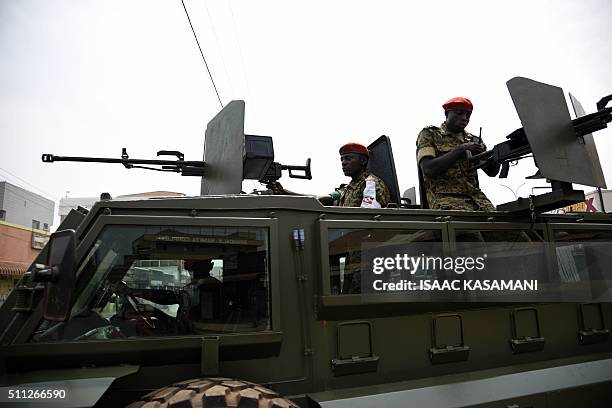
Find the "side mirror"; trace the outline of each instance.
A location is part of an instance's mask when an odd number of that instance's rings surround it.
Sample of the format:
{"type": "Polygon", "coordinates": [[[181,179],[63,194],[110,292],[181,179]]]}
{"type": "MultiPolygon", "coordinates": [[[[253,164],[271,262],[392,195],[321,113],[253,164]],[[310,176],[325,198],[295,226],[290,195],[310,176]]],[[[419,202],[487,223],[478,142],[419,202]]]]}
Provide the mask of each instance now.
{"type": "Polygon", "coordinates": [[[57,321],[65,321],[69,318],[75,284],[76,243],[76,235],[74,230],[63,230],[52,234],[49,241],[49,248],[47,261],[45,265],[36,264],[33,271],[31,271],[31,278],[33,282],[41,282],[45,283],[45,289],[43,302],[44,308],[44,318],[48,320],[57,321]]]}

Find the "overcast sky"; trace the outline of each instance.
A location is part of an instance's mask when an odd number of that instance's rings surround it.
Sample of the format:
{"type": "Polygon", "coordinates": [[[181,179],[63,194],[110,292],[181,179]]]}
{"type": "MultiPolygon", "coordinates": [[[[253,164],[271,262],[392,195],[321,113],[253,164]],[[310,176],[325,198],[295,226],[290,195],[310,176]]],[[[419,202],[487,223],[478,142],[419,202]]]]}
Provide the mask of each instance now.
{"type": "MultiPolygon", "coordinates": [[[[443,122],[442,102],[453,96],[467,96],[476,105],[468,130],[475,134],[482,125],[484,141],[491,147],[521,125],[505,84],[511,77],[522,76],[561,87],[577,96],[589,113],[595,109],[595,102],[612,91],[612,4],[611,0],[499,1],[310,1],[184,0],[224,105],[234,98],[246,100],[246,133],[273,136],[276,160],[288,164],[303,164],[308,156],[312,158],[313,181],[280,179],[287,188],[307,193],[325,193],[346,180],[339,166],[338,147],[349,140],[368,144],[383,133],[391,137],[401,191],[416,184],[415,138],[422,127],[443,122]]],[[[159,189],[199,195],[200,179],[99,164],[41,163],[41,154],[119,157],[124,146],[132,158],[154,158],[157,150],[181,150],[188,160],[201,160],[205,125],[221,108],[179,0],[152,1],[58,1],[0,0],[0,177],[56,200],[65,196],[97,196],[105,190],[116,196],[159,189]]],[[[482,188],[496,205],[514,199],[513,190],[526,197],[543,180],[522,185],[535,168],[524,159],[504,181],[480,174],[482,188]]],[[[607,129],[594,135],[608,184],[612,182],[612,131],[607,129]]],[[[249,192],[259,184],[245,181],[244,189],[249,192]]]]}

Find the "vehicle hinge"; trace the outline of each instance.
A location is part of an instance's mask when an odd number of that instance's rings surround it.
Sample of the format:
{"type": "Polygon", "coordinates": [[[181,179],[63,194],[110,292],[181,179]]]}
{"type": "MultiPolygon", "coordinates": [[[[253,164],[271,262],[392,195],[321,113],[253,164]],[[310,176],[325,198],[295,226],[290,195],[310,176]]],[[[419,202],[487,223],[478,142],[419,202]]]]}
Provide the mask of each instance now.
{"type": "Polygon", "coordinates": [[[314,354],[314,349],[310,348],[305,348],[304,351],[304,356],[313,356],[314,354]]]}
{"type": "Polygon", "coordinates": [[[308,279],[307,275],[301,274],[297,276],[297,280],[300,282],[304,282],[308,280],[308,279]]]}

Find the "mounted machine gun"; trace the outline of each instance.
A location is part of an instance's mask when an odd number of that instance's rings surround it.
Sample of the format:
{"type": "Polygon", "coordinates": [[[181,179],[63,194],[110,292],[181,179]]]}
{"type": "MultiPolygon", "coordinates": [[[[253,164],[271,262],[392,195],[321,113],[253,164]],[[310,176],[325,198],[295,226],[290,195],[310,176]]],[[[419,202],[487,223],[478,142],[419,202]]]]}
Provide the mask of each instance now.
{"type": "Polygon", "coordinates": [[[183,152],[172,150],[162,150],[157,152],[157,156],[176,156],[177,160],[143,159],[130,159],[126,148],[122,149],[121,158],[58,156],[51,154],[42,154],[42,161],[46,163],[61,162],[114,163],[122,164],[127,169],[137,168],[165,172],[179,173],[183,176],[197,176],[202,178],[201,195],[236,194],[241,192],[242,179],[257,180],[265,184],[280,179],[284,170],[288,170],[290,178],[312,179],[310,166],[311,160],[307,159],[305,166],[287,165],[274,161],[274,152],[272,138],[268,136],[245,135],[243,130],[244,124],[244,101],[233,101],[209,123],[206,131],[203,161],[185,161],[183,152]]]}
{"type": "Polygon", "coordinates": [[[473,156],[468,152],[468,162],[471,169],[484,167],[492,162],[501,165],[500,178],[507,178],[510,164],[524,158],[533,156],[538,172],[529,178],[546,178],[551,182],[552,192],[527,199],[523,198],[497,206],[499,211],[524,211],[529,209],[540,212],[551,210],[579,202],[584,201],[584,192],[572,189],[572,183],[602,188],[607,187],[593,139],[592,132],[604,129],[612,119],[612,107],[606,107],[612,99],[612,94],[603,98],[597,103],[597,111],[587,115],[578,100],[570,93],[570,97],[577,119],[571,120],[563,92],[561,88],[538,82],[526,78],[516,77],[507,82],[507,85],[523,126],[507,136],[505,141],[495,146],[490,150],[473,156]]]}

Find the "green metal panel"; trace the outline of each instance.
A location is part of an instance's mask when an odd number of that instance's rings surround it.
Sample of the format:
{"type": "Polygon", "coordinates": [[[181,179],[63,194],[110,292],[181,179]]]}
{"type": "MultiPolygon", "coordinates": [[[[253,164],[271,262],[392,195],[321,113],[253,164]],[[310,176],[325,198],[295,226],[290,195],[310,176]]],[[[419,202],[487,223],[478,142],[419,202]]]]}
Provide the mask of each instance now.
{"type": "Polygon", "coordinates": [[[413,407],[446,408],[468,407],[498,401],[511,401],[528,396],[550,393],[612,381],[612,359],[601,360],[546,368],[535,369],[506,374],[490,375],[481,379],[469,379],[455,382],[451,381],[435,384],[430,384],[413,382],[393,384],[386,387],[373,387],[357,389],[351,389],[310,394],[308,396],[323,408],[362,408],[379,406],[392,407],[413,407]]]}

